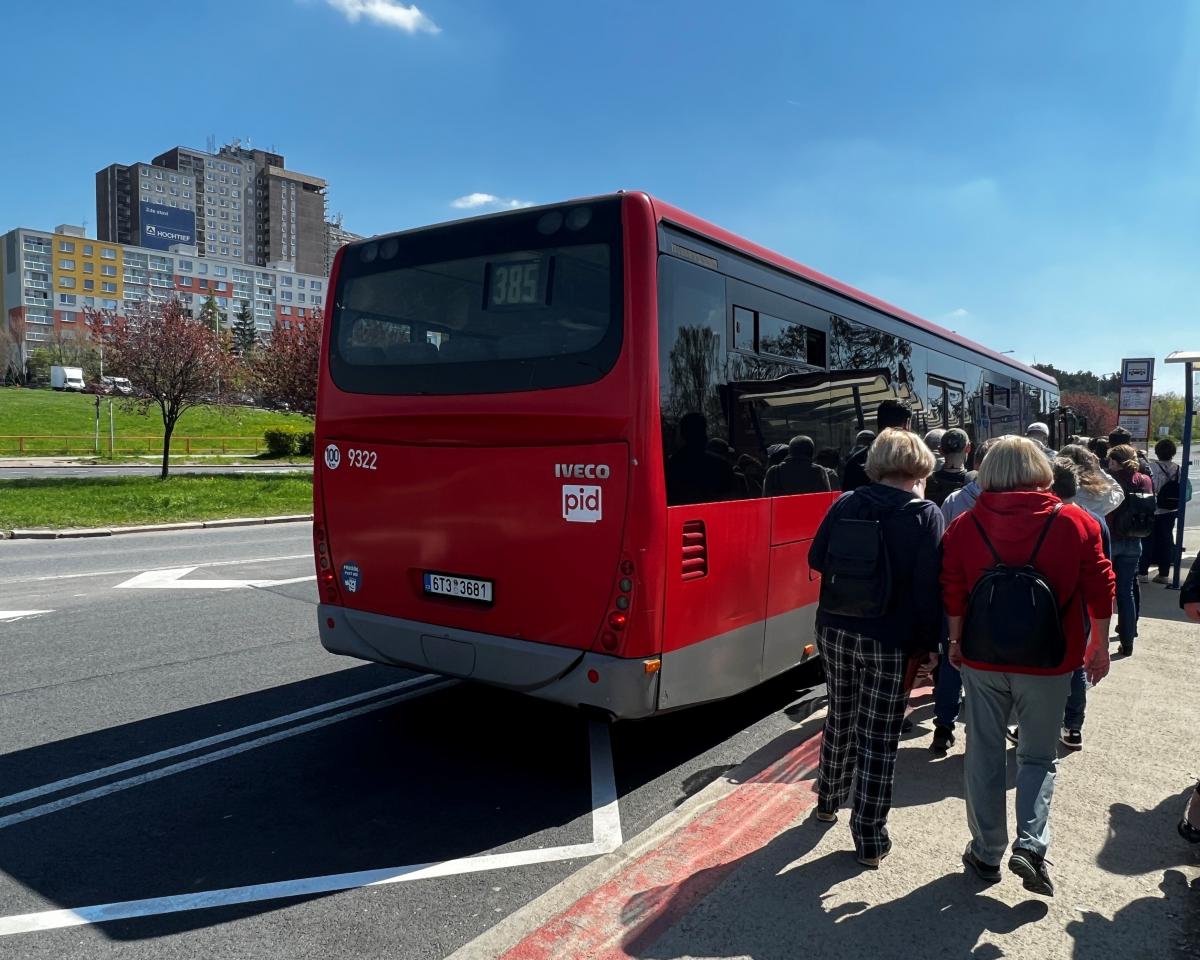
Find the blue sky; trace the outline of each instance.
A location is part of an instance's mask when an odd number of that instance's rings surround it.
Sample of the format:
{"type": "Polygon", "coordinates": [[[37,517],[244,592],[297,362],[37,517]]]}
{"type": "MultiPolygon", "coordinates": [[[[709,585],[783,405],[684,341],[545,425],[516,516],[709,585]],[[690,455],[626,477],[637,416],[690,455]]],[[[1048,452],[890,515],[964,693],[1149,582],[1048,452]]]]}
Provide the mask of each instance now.
{"type": "MultiPolygon", "coordinates": [[[[330,206],[356,232],[381,232],[459,216],[454,200],[480,194],[501,203],[544,202],[619,188],[641,188],[1002,351],[1068,368],[1115,369],[1122,356],[1157,356],[1200,343],[1200,5],[1181,0],[1076,4],[924,2],[729,3],[628,0],[586,4],[547,0],[421,0],[418,10],[395,0],[211,0],[182,5],[125,0],[119,5],[63,0],[53,5],[5,4],[0,15],[8,76],[6,148],[0,159],[0,229],[95,220],[93,172],[110,162],[144,160],[171,146],[239,137],[284,152],[289,166],[330,180],[330,206]]],[[[1165,370],[1160,388],[1179,388],[1183,377],[1165,370]]]]}

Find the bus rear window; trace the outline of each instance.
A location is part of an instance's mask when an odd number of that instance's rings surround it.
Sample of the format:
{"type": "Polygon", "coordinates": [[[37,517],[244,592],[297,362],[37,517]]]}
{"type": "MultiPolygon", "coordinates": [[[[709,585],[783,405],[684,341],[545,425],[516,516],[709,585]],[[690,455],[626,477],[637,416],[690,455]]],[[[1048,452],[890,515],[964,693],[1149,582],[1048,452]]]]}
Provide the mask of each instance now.
{"type": "Polygon", "coordinates": [[[562,211],[517,216],[511,230],[494,231],[507,217],[437,228],[421,243],[423,231],[354,245],[345,255],[332,316],[330,370],[337,387],[348,392],[383,394],[469,394],[529,390],[577,385],[598,380],[614,365],[621,343],[619,247],[611,235],[603,242],[568,242],[589,239],[581,229],[570,235],[562,211]],[[441,250],[473,254],[411,262],[415,255],[441,250]],[[552,241],[547,246],[519,242],[532,236],[552,241]]]}

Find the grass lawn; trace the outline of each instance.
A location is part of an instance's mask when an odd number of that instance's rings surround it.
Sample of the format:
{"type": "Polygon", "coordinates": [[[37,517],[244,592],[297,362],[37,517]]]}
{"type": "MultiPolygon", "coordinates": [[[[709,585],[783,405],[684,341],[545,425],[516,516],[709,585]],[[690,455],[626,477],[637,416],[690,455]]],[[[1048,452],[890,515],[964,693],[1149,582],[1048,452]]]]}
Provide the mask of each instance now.
{"type": "MultiPolygon", "coordinates": [[[[0,456],[11,456],[64,453],[91,454],[94,450],[92,441],[95,422],[94,396],[41,389],[10,388],[0,388],[0,456]],[[16,437],[72,437],[72,441],[26,439],[22,452],[16,437]]],[[[313,421],[301,415],[240,406],[202,406],[186,411],[177,423],[171,451],[185,454],[189,438],[193,438],[191,453],[222,453],[220,441],[211,438],[257,437],[260,450],[265,448],[261,442],[264,431],[274,427],[311,430],[313,421]]],[[[101,451],[108,454],[108,403],[112,399],[118,455],[161,451],[161,445],[143,438],[161,438],[163,431],[161,416],[157,406],[153,404],[145,415],[125,410],[119,398],[101,397],[101,451]]],[[[253,445],[227,445],[229,452],[254,452],[253,445]]]]}
{"type": "Polygon", "coordinates": [[[0,529],[39,527],[86,527],[311,513],[312,487],[310,475],[289,473],[267,475],[253,474],[174,476],[165,481],[149,477],[0,479],[0,529]]]}

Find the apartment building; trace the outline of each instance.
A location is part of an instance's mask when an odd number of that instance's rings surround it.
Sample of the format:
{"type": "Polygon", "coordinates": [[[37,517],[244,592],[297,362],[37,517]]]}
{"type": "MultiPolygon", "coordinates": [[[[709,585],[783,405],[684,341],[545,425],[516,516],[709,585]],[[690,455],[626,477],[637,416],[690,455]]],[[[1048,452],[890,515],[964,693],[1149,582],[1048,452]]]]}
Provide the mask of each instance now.
{"type": "Polygon", "coordinates": [[[150,164],[111,165],[96,173],[98,238],[105,241],[169,248],[171,240],[191,233],[187,242],[196,245],[196,257],[230,259],[261,267],[273,262],[290,262],[298,272],[323,273],[327,256],[326,215],[326,180],[287,169],[283,154],[246,147],[237,140],[212,152],[177,146],[155,157],[150,164]],[[167,242],[159,244],[160,230],[167,242]]]}
{"type": "Polygon", "coordinates": [[[175,297],[197,314],[210,294],[230,326],[243,301],[252,310],[259,333],[268,338],[276,321],[302,320],[323,304],[327,284],[324,272],[298,273],[289,262],[260,266],[220,255],[198,256],[198,244],[173,243],[166,249],[86,238],[83,227],[61,225],[51,232],[17,227],[0,236],[0,316],[11,332],[23,331],[25,355],[57,334],[66,338],[87,336],[84,314],[86,308],[110,310],[119,315],[136,308],[140,302],[164,303],[175,297]]]}

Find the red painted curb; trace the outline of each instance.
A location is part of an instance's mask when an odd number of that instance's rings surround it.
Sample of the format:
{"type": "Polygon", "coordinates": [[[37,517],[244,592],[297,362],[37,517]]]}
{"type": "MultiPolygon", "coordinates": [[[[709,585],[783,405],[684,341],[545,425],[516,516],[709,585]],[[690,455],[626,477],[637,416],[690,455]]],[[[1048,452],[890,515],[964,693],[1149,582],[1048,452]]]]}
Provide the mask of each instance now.
{"type": "Polygon", "coordinates": [[[816,802],[815,784],[801,782],[818,767],[821,738],[819,734],[796,747],[759,774],[744,783],[668,838],[503,954],[504,960],[562,960],[567,957],[612,960],[629,957],[624,948],[636,941],[640,953],[722,883],[740,859],[766,846],[816,802]]]}

